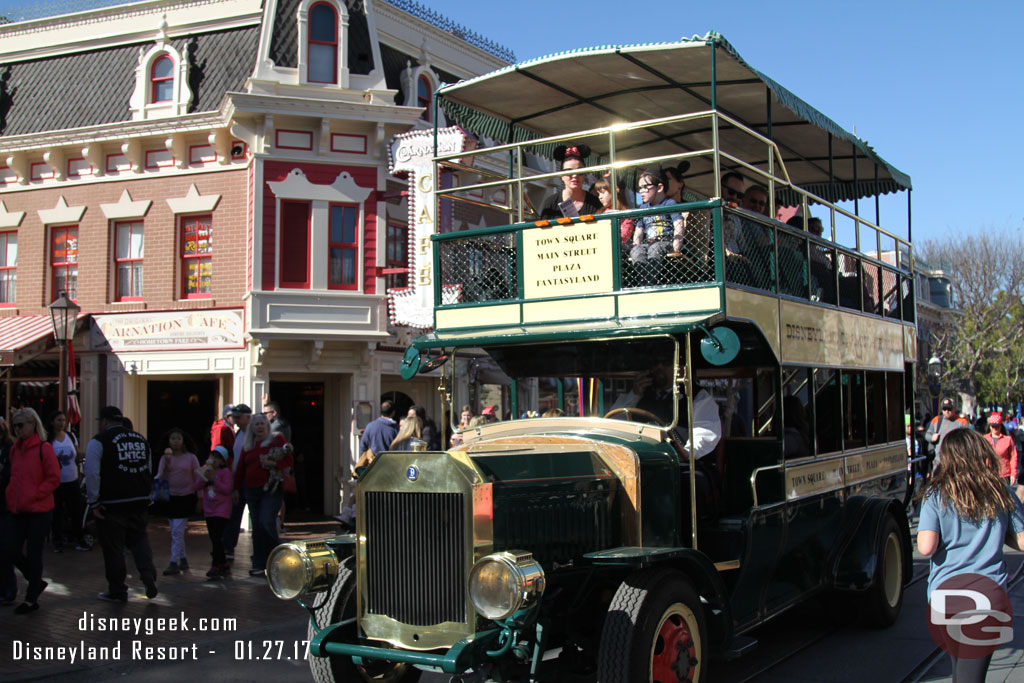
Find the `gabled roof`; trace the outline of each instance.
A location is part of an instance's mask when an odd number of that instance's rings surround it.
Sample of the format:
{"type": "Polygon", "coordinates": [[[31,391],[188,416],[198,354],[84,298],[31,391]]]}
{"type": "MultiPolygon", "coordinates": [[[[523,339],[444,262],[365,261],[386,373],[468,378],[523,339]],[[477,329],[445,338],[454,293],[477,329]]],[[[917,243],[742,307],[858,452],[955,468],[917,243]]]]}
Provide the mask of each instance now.
{"type": "MultiPolygon", "coordinates": [[[[911,188],[911,178],[888,163],[867,144],[772,79],[751,67],[719,33],[714,32],[670,43],[598,47],[564,52],[523,62],[439,90],[440,103],[450,118],[472,132],[503,142],[516,142],[711,109],[713,75],[716,109],[763,135],[768,135],[768,102],[771,107],[771,137],[778,145],[793,183],[833,201],[911,188]],[[836,176],[830,179],[828,156],[831,135],[836,176]],[[857,184],[853,183],[853,148],[857,155],[857,184]]],[[[616,161],[712,148],[709,119],[701,119],[697,124],[676,122],[623,133],[617,137],[616,161]]],[[[721,146],[744,160],[767,161],[767,146],[730,126],[721,126],[721,146]]],[[[695,159],[689,175],[706,195],[713,175],[709,156],[695,159]]],[[[606,136],[586,140],[597,155],[608,155],[606,136]]]]}
{"type": "MultiPolygon", "coordinates": [[[[0,136],[4,137],[130,121],[129,101],[135,84],[134,74],[140,51],[153,46],[148,42],[0,65],[0,136]]],[[[226,92],[241,90],[253,71],[257,54],[259,27],[252,27],[197,34],[168,41],[181,52],[187,44],[190,61],[189,84],[194,96],[189,112],[217,111],[226,92]]]]}

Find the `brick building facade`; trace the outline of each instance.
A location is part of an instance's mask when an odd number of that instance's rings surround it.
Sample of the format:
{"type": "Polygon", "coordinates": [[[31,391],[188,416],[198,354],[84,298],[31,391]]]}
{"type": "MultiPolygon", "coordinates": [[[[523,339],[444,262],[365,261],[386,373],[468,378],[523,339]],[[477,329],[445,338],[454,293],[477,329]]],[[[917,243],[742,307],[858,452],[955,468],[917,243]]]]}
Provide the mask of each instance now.
{"type": "MultiPolygon", "coordinates": [[[[209,427],[224,404],[245,402],[258,411],[268,398],[278,401],[293,425],[303,503],[318,511],[338,511],[363,424],[376,416],[382,397],[424,404],[439,423],[442,412],[430,377],[404,382],[398,374],[402,347],[416,331],[388,326],[386,288],[402,284],[408,234],[404,180],[388,174],[387,144],[395,135],[426,125],[424,104],[437,86],[503,66],[509,55],[470,33],[455,35],[431,14],[418,17],[415,3],[362,0],[160,0],[90,9],[80,13],[0,25],[0,253],[0,336],[7,404],[55,408],[56,356],[49,333],[37,325],[61,288],[69,288],[84,312],[75,346],[81,383],[82,437],[89,438],[99,406],[116,403],[152,441],[173,425],[186,428],[203,456],[209,427]]],[[[480,224],[471,214],[458,214],[459,226],[480,224]]]]}

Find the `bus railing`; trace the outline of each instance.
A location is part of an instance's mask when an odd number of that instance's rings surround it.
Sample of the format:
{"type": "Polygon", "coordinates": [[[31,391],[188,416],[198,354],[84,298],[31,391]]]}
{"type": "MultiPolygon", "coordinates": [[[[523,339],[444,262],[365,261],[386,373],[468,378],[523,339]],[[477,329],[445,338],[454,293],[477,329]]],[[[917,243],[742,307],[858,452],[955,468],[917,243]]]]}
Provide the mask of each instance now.
{"type": "MultiPolygon", "coordinates": [[[[573,234],[588,236],[596,231],[610,231],[597,236],[611,265],[605,272],[612,284],[601,292],[657,288],[678,288],[726,284],[909,322],[914,321],[913,274],[888,261],[852,251],[794,227],[742,209],[721,206],[719,201],[704,201],[647,209],[605,213],[600,216],[558,221],[573,226],[573,234]],[[644,219],[659,219],[667,237],[655,254],[649,246],[640,253],[630,232],[644,219]],[[674,245],[675,221],[683,217],[683,234],[674,245]]],[[[435,297],[443,308],[537,300],[524,278],[530,265],[525,260],[522,231],[539,228],[533,223],[434,235],[436,284],[435,297]]],[[[561,288],[552,285],[550,299],[589,295],[557,296],[561,288]]],[[[567,269],[566,276],[577,277],[588,273],[567,269]]]]}
{"type": "MultiPolygon", "coordinates": [[[[854,233],[853,243],[843,245],[853,250],[879,258],[891,252],[898,268],[913,271],[913,252],[910,243],[864,218],[794,184],[777,144],[722,112],[709,110],[593,129],[516,143],[503,144],[437,156],[434,161],[441,167],[481,174],[496,179],[437,190],[438,199],[452,199],[490,207],[507,214],[513,223],[522,223],[528,219],[526,185],[562,177],[562,170],[524,174],[524,147],[552,145],[563,142],[579,142],[598,137],[607,137],[608,162],[579,168],[578,173],[609,174],[612,187],[617,185],[618,175],[628,168],[644,168],[666,162],[675,162],[702,157],[711,157],[715,168],[714,189],[717,198],[721,196],[720,176],[723,160],[743,169],[769,187],[769,215],[775,215],[775,196],[777,188],[785,188],[800,196],[803,216],[810,216],[811,203],[822,205],[829,219],[822,223],[831,242],[839,243],[840,237],[839,217],[851,221],[854,233]],[[712,147],[661,155],[624,159],[619,155],[630,148],[617,145],[617,137],[626,132],[661,125],[683,123],[710,119],[713,143],[712,147]],[[767,169],[761,168],[723,149],[718,132],[722,122],[766,146],[767,169]],[[471,167],[464,161],[471,157],[505,153],[510,153],[508,176],[471,167]],[[461,195],[481,191],[503,188],[508,192],[506,203],[493,203],[461,195]],[[862,239],[864,229],[874,238],[862,239]]],[[[613,194],[613,209],[617,209],[618,198],[613,194]]]]}

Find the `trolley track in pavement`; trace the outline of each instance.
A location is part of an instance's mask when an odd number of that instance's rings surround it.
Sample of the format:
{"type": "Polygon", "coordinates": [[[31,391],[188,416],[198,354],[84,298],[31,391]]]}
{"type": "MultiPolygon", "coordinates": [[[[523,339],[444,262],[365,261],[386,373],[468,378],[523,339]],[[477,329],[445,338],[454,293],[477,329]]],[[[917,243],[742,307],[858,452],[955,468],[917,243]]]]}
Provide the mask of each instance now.
{"type": "MultiPolygon", "coordinates": [[[[723,665],[714,666],[711,671],[711,682],[735,681],[739,683],[752,683],[796,658],[824,640],[844,630],[854,624],[836,624],[828,625],[826,619],[817,619],[818,630],[812,635],[802,638],[788,647],[783,646],[777,656],[772,656],[766,661],[760,662],[751,670],[746,670],[741,673],[729,671],[722,671],[723,665]]],[[[918,658],[917,662],[906,676],[900,679],[898,683],[920,683],[942,658],[946,654],[936,645],[924,656],[918,658]]],[[[1008,582],[1008,586],[1010,590],[1024,582],[1024,561],[1020,561],[1008,582]]],[[[927,579],[928,571],[927,566],[915,573],[905,590],[927,579]]],[[[731,667],[736,665],[731,663],[723,666],[731,667]]]]}

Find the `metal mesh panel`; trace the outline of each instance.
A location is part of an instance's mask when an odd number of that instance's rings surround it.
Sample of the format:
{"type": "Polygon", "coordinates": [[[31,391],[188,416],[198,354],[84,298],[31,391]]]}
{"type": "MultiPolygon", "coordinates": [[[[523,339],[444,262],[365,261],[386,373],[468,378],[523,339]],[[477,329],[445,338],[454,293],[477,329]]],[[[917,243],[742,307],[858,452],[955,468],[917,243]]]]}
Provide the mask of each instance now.
{"type": "Polygon", "coordinates": [[[851,255],[840,252],[838,255],[839,273],[839,306],[856,310],[861,310],[861,283],[859,259],[851,255]]]}
{"type": "Polygon", "coordinates": [[[809,295],[808,290],[808,267],[806,253],[806,239],[780,231],[778,235],[779,293],[807,299],[809,295]]]}
{"type": "Polygon", "coordinates": [[[880,268],[875,264],[863,263],[863,285],[864,289],[863,300],[863,312],[872,313],[877,315],[881,315],[881,303],[879,295],[880,281],[880,268]]]}
{"type": "Polygon", "coordinates": [[[899,290],[899,278],[896,273],[887,269],[882,269],[882,299],[884,316],[899,319],[901,316],[900,306],[901,300],[901,294],[899,290]]]}
{"type": "Polygon", "coordinates": [[[668,212],[661,214],[650,214],[635,219],[633,238],[628,245],[623,246],[621,275],[622,289],[690,283],[708,282],[714,280],[714,261],[712,249],[712,220],[710,212],[701,211],[687,214],[668,212]]]}
{"type": "Polygon", "coordinates": [[[738,215],[726,213],[724,219],[723,231],[727,250],[726,257],[726,281],[732,283],[769,291],[774,291],[775,268],[774,263],[774,229],[738,215]]]}
{"type": "Polygon", "coordinates": [[[436,245],[440,258],[440,273],[442,290],[452,293],[446,299],[445,303],[486,302],[513,298],[517,295],[518,285],[516,269],[515,233],[499,233],[462,239],[442,241],[436,245]]]}
{"type": "Polygon", "coordinates": [[[834,249],[812,242],[810,246],[810,271],[812,300],[835,305],[836,301],[836,279],[835,271],[836,255],[834,249]]]}

